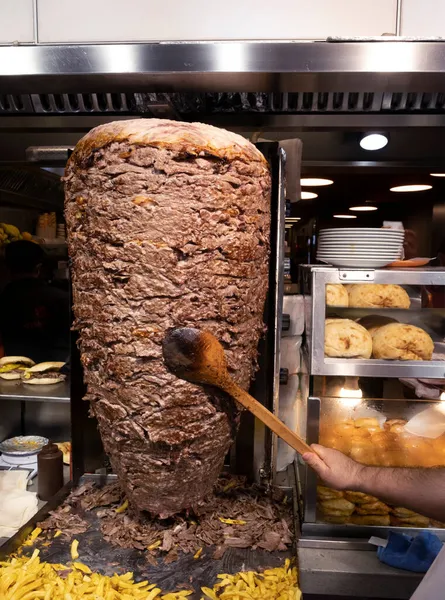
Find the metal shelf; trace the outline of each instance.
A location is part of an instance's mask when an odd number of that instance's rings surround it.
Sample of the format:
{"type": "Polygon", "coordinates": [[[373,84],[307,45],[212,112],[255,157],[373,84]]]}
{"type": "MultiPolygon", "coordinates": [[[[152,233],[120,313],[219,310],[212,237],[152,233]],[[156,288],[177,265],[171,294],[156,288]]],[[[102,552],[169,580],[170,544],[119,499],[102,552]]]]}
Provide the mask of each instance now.
{"type": "Polygon", "coordinates": [[[32,402],[70,403],[70,385],[68,381],[63,382],[51,385],[27,385],[20,382],[0,380],[0,404],[2,400],[12,400],[32,402]]]}

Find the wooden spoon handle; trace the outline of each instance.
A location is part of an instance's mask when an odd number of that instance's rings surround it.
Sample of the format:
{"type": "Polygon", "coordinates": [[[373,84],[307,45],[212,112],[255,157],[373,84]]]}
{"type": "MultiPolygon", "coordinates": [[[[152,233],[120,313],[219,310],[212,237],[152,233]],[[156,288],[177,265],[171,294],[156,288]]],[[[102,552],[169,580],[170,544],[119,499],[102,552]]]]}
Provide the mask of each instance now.
{"type": "Polygon", "coordinates": [[[221,388],[235,399],[252,413],[278,436],[282,439],[300,454],[314,451],[311,447],[264,406],[236,384],[231,379],[221,384],[221,388]]]}

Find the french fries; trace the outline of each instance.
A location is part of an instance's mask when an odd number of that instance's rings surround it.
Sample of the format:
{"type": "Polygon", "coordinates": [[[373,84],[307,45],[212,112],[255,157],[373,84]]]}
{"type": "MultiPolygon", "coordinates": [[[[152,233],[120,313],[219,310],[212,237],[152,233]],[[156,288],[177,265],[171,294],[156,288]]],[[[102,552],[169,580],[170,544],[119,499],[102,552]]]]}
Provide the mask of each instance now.
{"type": "Polygon", "coordinates": [[[39,558],[39,550],[36,549],[31,557],[14,558],[5,562],[0,562],[0,600],[161,600],[184,600],[194,592],[186,590],[169,593],[163,595],[161,589],[147,581],[136,583],[131,572],[121,575],[105,576],[98,573],[92,573],[88,566],[78,562],[74,563],[70,566],[41,562],[39,558]],[[59,572],[67,576],[62,577],[59,572]]]}
{"type": "Polygon", "coordinates": [[[219,582],[211,589],[207,587],[202,587],[201,590],[203,594],[202,600],[300,600],[302,597],[301,592],[297,584],[297,570],[295,567],[291,568],[290,560],[286,559],[284,567],[266,570],[262,573],[252,572],[241,572],[234,575],[223,574],[218,576],[219,582]]]}
{"type": "MultiPolygon", "coordinates": [[[[16,557],[4,562],[0,562],[0,600],[184,600],[192,595],[194,591],[184,590],[162,594],[162,590],[154,584],[144,581],[135,583],[132,571],[121,575],[115,574],[111,577],[92,572],[88,566],[80,562],[74,562],[70,565],[52,564],[40,561],[38,548],[30,557],[16,557]]],[[[226,574],[218,575],[218,581],[213,588],[202,587],[202,600],[301,600],[302,596],[297,584],[297,571],[287,558],[283,567],[266,570],[262,573],[252,572],[241,572],[234,575],[226,574]]]]}

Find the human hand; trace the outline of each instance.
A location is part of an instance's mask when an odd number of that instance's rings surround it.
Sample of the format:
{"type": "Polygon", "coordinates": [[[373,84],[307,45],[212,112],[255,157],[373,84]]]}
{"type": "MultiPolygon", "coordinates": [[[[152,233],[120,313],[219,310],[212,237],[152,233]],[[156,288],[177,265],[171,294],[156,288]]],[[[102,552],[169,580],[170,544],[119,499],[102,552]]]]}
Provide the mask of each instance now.
{"type": "Polygon", "coordinates": [[[361,481],[363,480],[363,471],[367,468],[349,458],[339,451],[316,444],[310,445],[314,449],[314,453],[305,453],[302,457],[305,462],[310,466],[329,487],[338,490],[348,490],[355,491],[359,490],[361,481]]]}

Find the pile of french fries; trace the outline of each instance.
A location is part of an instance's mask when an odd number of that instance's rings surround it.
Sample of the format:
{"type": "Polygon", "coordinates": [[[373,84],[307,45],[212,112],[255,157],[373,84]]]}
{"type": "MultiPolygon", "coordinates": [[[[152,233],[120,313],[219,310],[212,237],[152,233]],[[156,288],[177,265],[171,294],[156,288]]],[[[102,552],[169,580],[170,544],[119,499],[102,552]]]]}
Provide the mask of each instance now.
{"type": "MultiPolygon", "coordinates": [[[[39,550],[35,549],[31,557],[16,557],[4,562],[0,562],[0,600],[137,600],[183,600],[192,595],[193,591],[187,590],[165,593],[155,584],[151,584],[147,581],[135,582],[132,571],[122,575],[105,576],[94,572],[86,565],[79,561],[78,541],[74,540],[71,546],[72,562],[68,565],[42,562],[39,557],[39,550]]],[[[297,570],[287,558],[283,567],[266,570],[262,573],[252,572],[240,572],[234,575],[226,574],[218,575],[218,581],[213,588],[202,587],[202,600],[301,600],[301,592],[298,587],[297,570]]],[[[35,530],[30,539],[35,539],[41,530],[35,530]]]]}
{"type": "Polygon", "coordinates": [[[192,591],[181,591],[164,594],[155,584],[151,584],[147,581],[136,583],[131,572],[121,575],[105,576],[98,573],[92,573],[88,566],[79,562],[73,562],[70,566],[41,562],[39,558],[39,550],[36,549],[31,557],[15,558],[5,562],[0,562],[0,600],[33,600],[38,599],[51,600],[183,600],[192,594],[192,591]]]}
{"type": "Polygon", "coordinates": [[[269,569],[261,573],[253,572],[240,572],[234,575],[224,574],[218,576],[219,582],[211,589],[206,587],[200,588],[205,596],[200,600],[246,600],[299,600],[303,597],[298,586],[297,571],[296,567],[291,567],[290,560],[286,559],[284,567],[269,569]]]}

